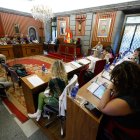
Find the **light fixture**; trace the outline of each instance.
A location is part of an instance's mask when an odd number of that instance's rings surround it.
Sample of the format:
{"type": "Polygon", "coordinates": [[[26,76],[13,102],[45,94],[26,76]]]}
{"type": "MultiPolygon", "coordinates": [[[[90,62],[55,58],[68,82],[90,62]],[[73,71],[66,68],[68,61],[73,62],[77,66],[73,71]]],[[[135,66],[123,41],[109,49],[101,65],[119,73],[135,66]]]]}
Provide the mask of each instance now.
{"type": "Polygon", "coordinates": [[[31,10],[31,13],[34,19],[35,18],[37,20],[39,20],[44,23],[45,23],[51,20],[51,18],[55,17],[54,16],[52,10],[49,6],[46,6],[42,4],[43,5],[38,4],[36,6],[35,4],[31,10]]]}

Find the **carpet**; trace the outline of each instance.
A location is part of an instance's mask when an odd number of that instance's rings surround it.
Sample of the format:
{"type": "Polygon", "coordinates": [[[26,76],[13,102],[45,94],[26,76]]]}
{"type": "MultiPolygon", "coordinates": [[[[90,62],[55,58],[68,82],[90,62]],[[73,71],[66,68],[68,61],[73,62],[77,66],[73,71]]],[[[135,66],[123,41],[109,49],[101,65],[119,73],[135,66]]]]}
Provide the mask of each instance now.
{"type": "MultiPolygon", "coordinates": [[[[6,101],[8,107],[18,119],[22,122],[26,121],[28,116],[27,117],[27,113],[25,101],[23,94],[22,87],[19,87],[18,84],[15,83],[15,86],[16,90],[13,89],[13,87],[10,87],[7,91],[8,99],[6,101]],[[14,112],[11,110],[17,110],[14,112]]],[[[7,63],[12,66],[13,64],[17,64],[18,63],[23,64],[30,73],[35,73],[42,70],[41,69],[42,64],[45,64],[48,69],[52,66],[50,65],[56,60],[49,58],[39,55],[35,55],[37,56],[32,56],[28,57],[13,59],[11,60],[7,60],[7,63]]],[[[0,77],[1,77],[5,76],[6,77],[3,69],[1,69],[1,73],[0,77]]],[[[10,78],[9,76],[9,80],[11,80],[10,78]]]]}

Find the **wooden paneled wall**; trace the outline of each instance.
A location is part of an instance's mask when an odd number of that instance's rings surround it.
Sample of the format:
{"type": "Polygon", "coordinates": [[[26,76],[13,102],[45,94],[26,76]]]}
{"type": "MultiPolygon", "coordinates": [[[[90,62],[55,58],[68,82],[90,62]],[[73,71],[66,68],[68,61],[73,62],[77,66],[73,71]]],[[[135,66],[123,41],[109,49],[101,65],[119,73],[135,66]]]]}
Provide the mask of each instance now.
{"type": "Polygon", "coordinates": [[[17,24],[19,25],[19,30],[21,34],[27,35],[28,33],[28,27],[32,26],[36,28],[37,31],[39,36],[42,37],[43,37],[44,33],[43,35],[42,24],[42,22],[38,21],[31,17],[16,15],[17,14],[6,13],[0,12],[1,22],[3,28],[4,34],[2,35],[1,33],[1,37],[5,35],[12,36],[16,35],[15,34],[14,25],[17,24]]]}
{"type": "Polygon", "coordinates": [[[100,42],[104,45],[102,46],[106,46],[111,45],[111,43],[113,32],[114,27],[115,23],[116,16],[116,12],[106,12],[102,13],[97,13],[96,16],[94,25],[93,30],[93,35],[92,44],[93,48],[98,42],[98,41],[102,41],[100,42]],[[110,30],[109,31],[108,37],[98,37],[97,35],[98,27],[99,19],[106,19],[107,18],[111,18],[110,30]]]}
{"type": "Polygon", "coordinates": [[[1,16],[0,14],[0,36],[3,36],[4,32],[2,23],[1,16]]]}

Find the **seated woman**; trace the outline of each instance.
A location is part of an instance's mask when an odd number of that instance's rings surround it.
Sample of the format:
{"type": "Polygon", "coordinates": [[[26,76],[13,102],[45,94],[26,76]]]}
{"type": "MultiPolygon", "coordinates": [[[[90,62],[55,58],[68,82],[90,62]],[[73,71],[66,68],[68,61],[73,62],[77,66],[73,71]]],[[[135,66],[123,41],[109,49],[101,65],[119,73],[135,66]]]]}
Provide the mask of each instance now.
{"type": "Polygon", "coordinates": [[[129,61],[125,61],[120,64],[119,64],[112,70],[111,75],[111,79],[112,83],[108,86],[103,96],[100,101],[98,108],[104,115],[100,123],[99,130],[98,128],[97,140],[123,140],[121,139],[128,140],[133,140],[139,138],[140,138],[140,120],[139,122],[140,114],[140,79],[140,69],[139,65],[138,65],[133,62],[129,61]]]}
{"type": "Polygon", "coordinates": [[[41,92],[38,97],[38,108],[36,113],[32,114],[28,114],[29,117],[32,118],[36,118],[37,122],[40,119],[42,110],[43,110],[43,107],[45,104],[53,106],[58,106],[59,104],[58,105],[59,99],[59,97],[63,91],[67,83],[67,76],[63,62],[59,60],[58,60],[54,62],[51,69],[51,73],[52,77],[50,81],[48,83],[49,90],[48,88],[49,95],[45,92],[41,92]]]}
{"type": "Polygon", "coordinates": [[[130,59],[134,62],[137,62],[135,63],[140,64],[140,48],[136,48],[138,49],[135,49],[133,55],[130,59]]]}
{"type": "Polygon", "coordinates": [[[104,48],[102,54],[101,58],[104,59],[106,59],[107,63],[111,57],[112,58],[113,58],[112,51],[111,47],[109,46],[108,46],[104,48]]]}

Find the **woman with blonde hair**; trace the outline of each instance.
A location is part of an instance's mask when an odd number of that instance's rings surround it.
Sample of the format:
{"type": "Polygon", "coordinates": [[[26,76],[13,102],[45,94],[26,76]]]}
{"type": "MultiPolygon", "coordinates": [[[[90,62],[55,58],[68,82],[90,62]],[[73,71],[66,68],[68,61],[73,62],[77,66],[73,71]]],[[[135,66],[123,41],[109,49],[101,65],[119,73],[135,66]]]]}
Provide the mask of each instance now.
{"type": "Polygon", "coordinates": [[[36,113],[32,114],[28,114],[29,117],[32,118],[36,118],[37,122],[40,119],[42,110],[43,110],[43,106],[46,104],[52,106],[57,107],[59,102],[59,97],[63,91],[67,83],[67,76],[63,62],[59,60],[56,60],[53,64],[51,70],[51,74],[52,76],[49,82],[48,81],[48,86],[46,90],[45,91],[40,93],[38,97],[38,108],[36,113]]]}

